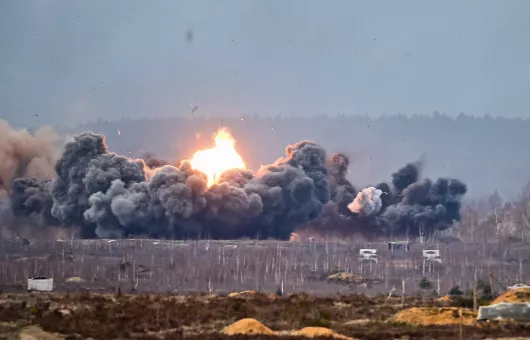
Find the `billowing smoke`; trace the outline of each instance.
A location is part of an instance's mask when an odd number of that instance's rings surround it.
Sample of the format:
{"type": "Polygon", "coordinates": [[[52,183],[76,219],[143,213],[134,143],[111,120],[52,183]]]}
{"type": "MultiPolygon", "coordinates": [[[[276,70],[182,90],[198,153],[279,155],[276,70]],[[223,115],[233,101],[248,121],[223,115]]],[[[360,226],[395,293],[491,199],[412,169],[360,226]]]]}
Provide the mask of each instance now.
{"type": "Polygon", "coordinates": [[[348,204],[350,204],[356,196],[357,192],[354,187],[347,178],[348,170],[350,162],[349,158],[344,154],[337,153],[333,155],[328,162],[329,174],[329,183],[331,199],[337,206],[338,212],[342,214],[349,214],[348,204]]]}
{"type": "Polygon", "coordinates": [[[161,237],[204,237],[222,238],[246,236],[267,236],[287,238],[297,224],[313,219],[319,215],[323,204],[329,200],[328,179],[325,150],[311,142],[300,142],[286,149],[287,156],[263,168],[255,175],[251,171],[235,169],[225,172],[218,183],[208,188],[206,175],[193,169],[188,161],[182,161],[178,167],[167,165],[154,169],[147,166],[143,160],[133,160],[110,152],[106,146],[104,136],[88,132],[75,137],[73,141],[67,144],[64,152],[56,167],[57,176],[51,187],[52,204],[51,215],[66,225],[77,225],[82,227],[86,236],[94,233],[100,237],[123,236],[134,234],[142,234],[161,237]]]}
{"type": "MultiPolygon", "coordinates": [[[[422,161],[407,164],[392,175],[392,186],[384,182],[372,187],[368,187],[357,193],[347,205],[348,213],[339,212],[337,208],[344,202],[338,196],[325,206],[322,217],[309,223],[306,228],[320,233],[334,231],[344,234],[350,234],[354,232],[361,232],[369,236],[388,235],[414,237],[420,235],[432,235],[438,231],[448,228],[456,221],[460,220],[461,197],[467,192],[466,185],[457,180],[441,178],[433,182],[429,179],[420,179],[422,161]]],[[[353,188],[344,176],[347,157],[336,155],[330,160],[331,167],[330,174],[343,174],[334,176],[341,179],[343,188],[353,188]]],[[[330,184],[338,182],[330,176],[330,184]]]]}
{"type": "Polygon", "coordinates": [[[10,194],[12,209],[15,216],[24,217],[28,218],[32,224],[41,227],[45,227],[51,225],[55,226],[59,225],[59,221],[51,215],[52,203],[50,189],[52,182],[51,180],[38,180],[34,178],[18,178],[13,181],[10,194]]]}
{"type": "Polygon", "coordinates": [[[36,224],[41,226],[50,224],[53,220],[50,213],[50,196],[49,192],[50,180],[55,177],[54,165],[61,153],[59,136],[52,128],[44,127],[39,129],[33,134],[26,129],[14,129],[5,120],[0,120],[0,228],[13,228],[24,219],[24,223],[36,224]]]}
{"type": "Polygon", "coordinates": [[[14,178],[21,177],[33,177],[39,179],[46,179],[53,178],[54,174],[54,165],[61,152],[57,149],[58,136],[52,128],[42,127],[32,135],[27,129],[15,130],[5,121],[0,119],[0,191],[8,192],[14,178]]]}
{"type": "Polygon", "coordinates": [[[359,192],[354,200],[348,206],[351,212],[368,216],[374,215],[378,213],[382,206],[381,195],[382,195],[382,191],[373,187],[368,187],[359,192]]]}
{"type": "MultiPolygon", "coordinates": [[[[373,234],[414,234],[420,231],[431,232],[450,227],[453,222],[459,219],[460,200],[466,191],[465,185],[455,179],[439,179],[433,182],[427,179],[421,179],[421,162],[408,164],[392,175],[391,184],[381,183],[358,192],[348,179],[349,158],[343,154],[336,154],[328,158],[324,149],[313,142],[303,141],[287,147],[286,156],[269,165],[263,166],[257,173],[244,169],[232,169],[224,172],[216,184],[209,186],[206,175],[192,167],[189,161],[183,160],[176,167],[154,156],[147,156],[146,160],[124,157],[109,151],[103,135],[86,132],[76,136],[64,146],[64,152],[54,165],[52,146],[16,157],[21,160],[1,177],[10,198],[0,196],[0,210],[13,218],[24,216],[35,226],[57,225],[80,228],[84,237],[125,237],[131,235],[143,235],[152,237],[185,238],[207,237],[216,238],[258,237],[263,238],[271,237],[287,239],[296,227],[312,225],[321,230],[332,231],[336,229],[373,234]],[[39,164],[43,167],[40,173],[33,168],[39,164]],[[38,178],[30,177],[37,172],[38,178]]],[[[39,138],[26,132],[26,137],[39,138]]]]}

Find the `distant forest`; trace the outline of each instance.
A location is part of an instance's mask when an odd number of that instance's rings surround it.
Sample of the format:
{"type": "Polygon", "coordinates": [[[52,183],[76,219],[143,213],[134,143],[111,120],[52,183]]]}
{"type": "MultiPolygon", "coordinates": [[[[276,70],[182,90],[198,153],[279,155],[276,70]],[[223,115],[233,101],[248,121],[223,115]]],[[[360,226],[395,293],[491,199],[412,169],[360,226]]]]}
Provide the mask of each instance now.
{"type": "Polygon", "coordinates": [[[191,114],[187,119],[178,117],[112,121],[100,120],[72,128],[60,128],[61,132],[76,133],[89,130],[106,135],[110,150],[131,157],[145,157],[150,154],[175,162],[192,155],[195,150],[210,146],[213,141],[211,136],[221,127],[228,127],[237,141],[237,149],[252,170],[257,170],[261,164],[267,164],[284,155],[286,146],[302,140],[312,140],[324,146],[329,154],[340,152],[347,154],[351,161],[349,178],[357,188],[391,179],[390,175],[408,162],[423,160],[424,166],[423,177],[452,177],[460,179],[468,185],[467,198],[480,198],[490,196],[495,190],[506,200],[517,198],[530,178],[530,128],[528,119],[514,119],[467,116],[463,114],[454,119],[438,113],[428,116],[412,116],[398,115],[375,118],[356,116],[272,117],[205,118],[191,114]]]}

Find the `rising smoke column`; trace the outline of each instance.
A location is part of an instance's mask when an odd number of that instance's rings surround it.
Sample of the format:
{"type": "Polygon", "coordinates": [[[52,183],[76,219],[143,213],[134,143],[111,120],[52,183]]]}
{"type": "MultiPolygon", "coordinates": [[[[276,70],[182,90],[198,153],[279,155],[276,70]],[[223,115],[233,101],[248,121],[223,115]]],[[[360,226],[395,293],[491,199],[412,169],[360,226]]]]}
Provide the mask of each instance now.
{"type": "Polygon", "coordinates": [[[327,164],[329,171],[329,187],[331,200],[336,204],[338,213],[345,215],[349,215],[350,211],[348,208],[348,204],[350,204],[356,196],[357,192],[354,187],[346,177],[348,172],[350,161],[346,155],[341,153],[337,153],[330,158],[327,164]]]}
{"type": "Polygon", "coordinates": [[[391,232],[397,234],[418,235],[421,231],[430,235],[437,230],[441,230],[449,228],[454,221],[460,220],[460,209],[462,196],[467,192],[466,185],[455,179],[449,179],[441,178],[434,182],[428,179],[414,183],[405,188],[402,193],[403,199],[399,203],[389,206],[383,214],[382,219],[389,225],[391,232]]]}
{"type": "Polygon", "coordinates": [[[54,166],[61,153],[59,137],[53,129],[48,127],[39,128],[33,135],[26,129],[15,130],[5,121],[0,119],[0,227],[16,227],[15,219],[25,219],[29,216],[29,224],[36,223],[41,226],[50,222],[54,222],[48,210],[50,206],[49,185],[49,180],[55,177],[54,166]],[[19,176],[26,180],[18,181],[19,176]]]}
{"type": "Polygon", "coordinates": [[[90,207],[102,203],[93,198],[91,203],[89,199],[95,193],[105,193],[110,187],[114,180],[121,180],[126,186],[133,182],[145,180],[145,163],[140,160],[133,160],[111,153],[106,146],[104,136],[90,132],[86,132],[74,137],[74,142],[67,143],[62,156],[55,166],[57,177],[52,183],[51,192],[53,200],[52,215],[66,225],[81,226],[84,236],[93,235],[94,229],[93,223],[101,223],[107,225],[105,218],[99,211],[92,209],[87,212],[90,207]]]}
{"type": "Polygon", "coordinates": [[[407,164],[396,172],[392,174],[392,182],[394,189],[393,202],[396,203],[402,200],[403,198],[402,194],[405,189],[412,184],[417,182],[419,178],[422,164],[422,162],[418,162],[414,163],[409,163],[407,164]]]}
{"type": "Polygon", "coordinates": [[[0,119],[0,191],[8,192],[14,178],[21,177],[32,177],[38,179],[50,179],[54,177],[54,165],[60,154],[60,151],[57,146],[58,140],[58,136],[52,128],[45,127],[38,129],[33,135],[27,129],[15,130],[5,121],[0,119]]]}

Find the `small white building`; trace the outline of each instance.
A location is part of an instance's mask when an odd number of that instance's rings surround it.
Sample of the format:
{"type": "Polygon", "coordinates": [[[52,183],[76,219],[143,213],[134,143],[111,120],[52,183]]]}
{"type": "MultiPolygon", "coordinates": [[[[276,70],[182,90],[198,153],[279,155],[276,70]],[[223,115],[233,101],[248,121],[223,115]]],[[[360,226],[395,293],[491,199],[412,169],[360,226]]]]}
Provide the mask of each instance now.
{"type": "Polygon", "coordinates": [[[36,278],[28,279],[27,282],[27,290],[30,291],[42,291],[49,292],[53,291],[53,278],[41,277],[34,277],[36,278]]]}
{"type": "Polygon", "coordinates": [[[360,249],[359,254],[359,259],[361,260],[378,262],[377,249],[360,249]]]}
{"type": "Polygon", "coordinates": [[[424,250],[422,251],[423,259],[426,261],[430,261],[434,262],[441,263],[442,261],[439,250],[424,250]]]}

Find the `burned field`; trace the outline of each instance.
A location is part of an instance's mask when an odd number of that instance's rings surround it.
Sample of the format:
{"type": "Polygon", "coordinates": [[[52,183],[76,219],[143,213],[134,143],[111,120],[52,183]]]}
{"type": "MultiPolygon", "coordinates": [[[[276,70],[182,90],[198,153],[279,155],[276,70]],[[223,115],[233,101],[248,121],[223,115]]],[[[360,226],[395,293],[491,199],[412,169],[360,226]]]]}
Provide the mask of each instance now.
{"type": "Polygon", "coordinates": [[[56,291],[86,290],[93,292],[115,292],[118,288],[123,292],[168,292],[182,294],[197,292],[224,294],[236,291],[251,290],[272,293],[282,290],[286,294],[301,292],[319,295],[328,295],[338,293],[360,293],[371,295],[379,293],[401,295],[403,285],[407,296],[419,293],[418,283],[425,277],[433,284],[429,292],[435,291],[441,295],[457,284],[463,291],[472,288],[475,279],[490,281],[493,275],[493,290],[499,292],[516,283],[528,281],[530,270],[530,246],[510,244],[413,244],[410,251],[402,250],[390,251],[386,244],[357,244],[334,242],[293,242],[248,240],[226,241],[195,240],[191,241],[175,241],[139,239],[131,240],[33,240],[26,242],[5,240],[0,242],[0,287],[5,292],[25,291],[27,279],[37,276],[53,277],[56,291]],[[439,249],[441,263],[422,260],[422,252],[426,249],[439,249]],[[377,249],[377,262],[359,259],[359,251],[364,248],[377,249]],[[343,279],[329,277],[340,272],[343,279]]]}

